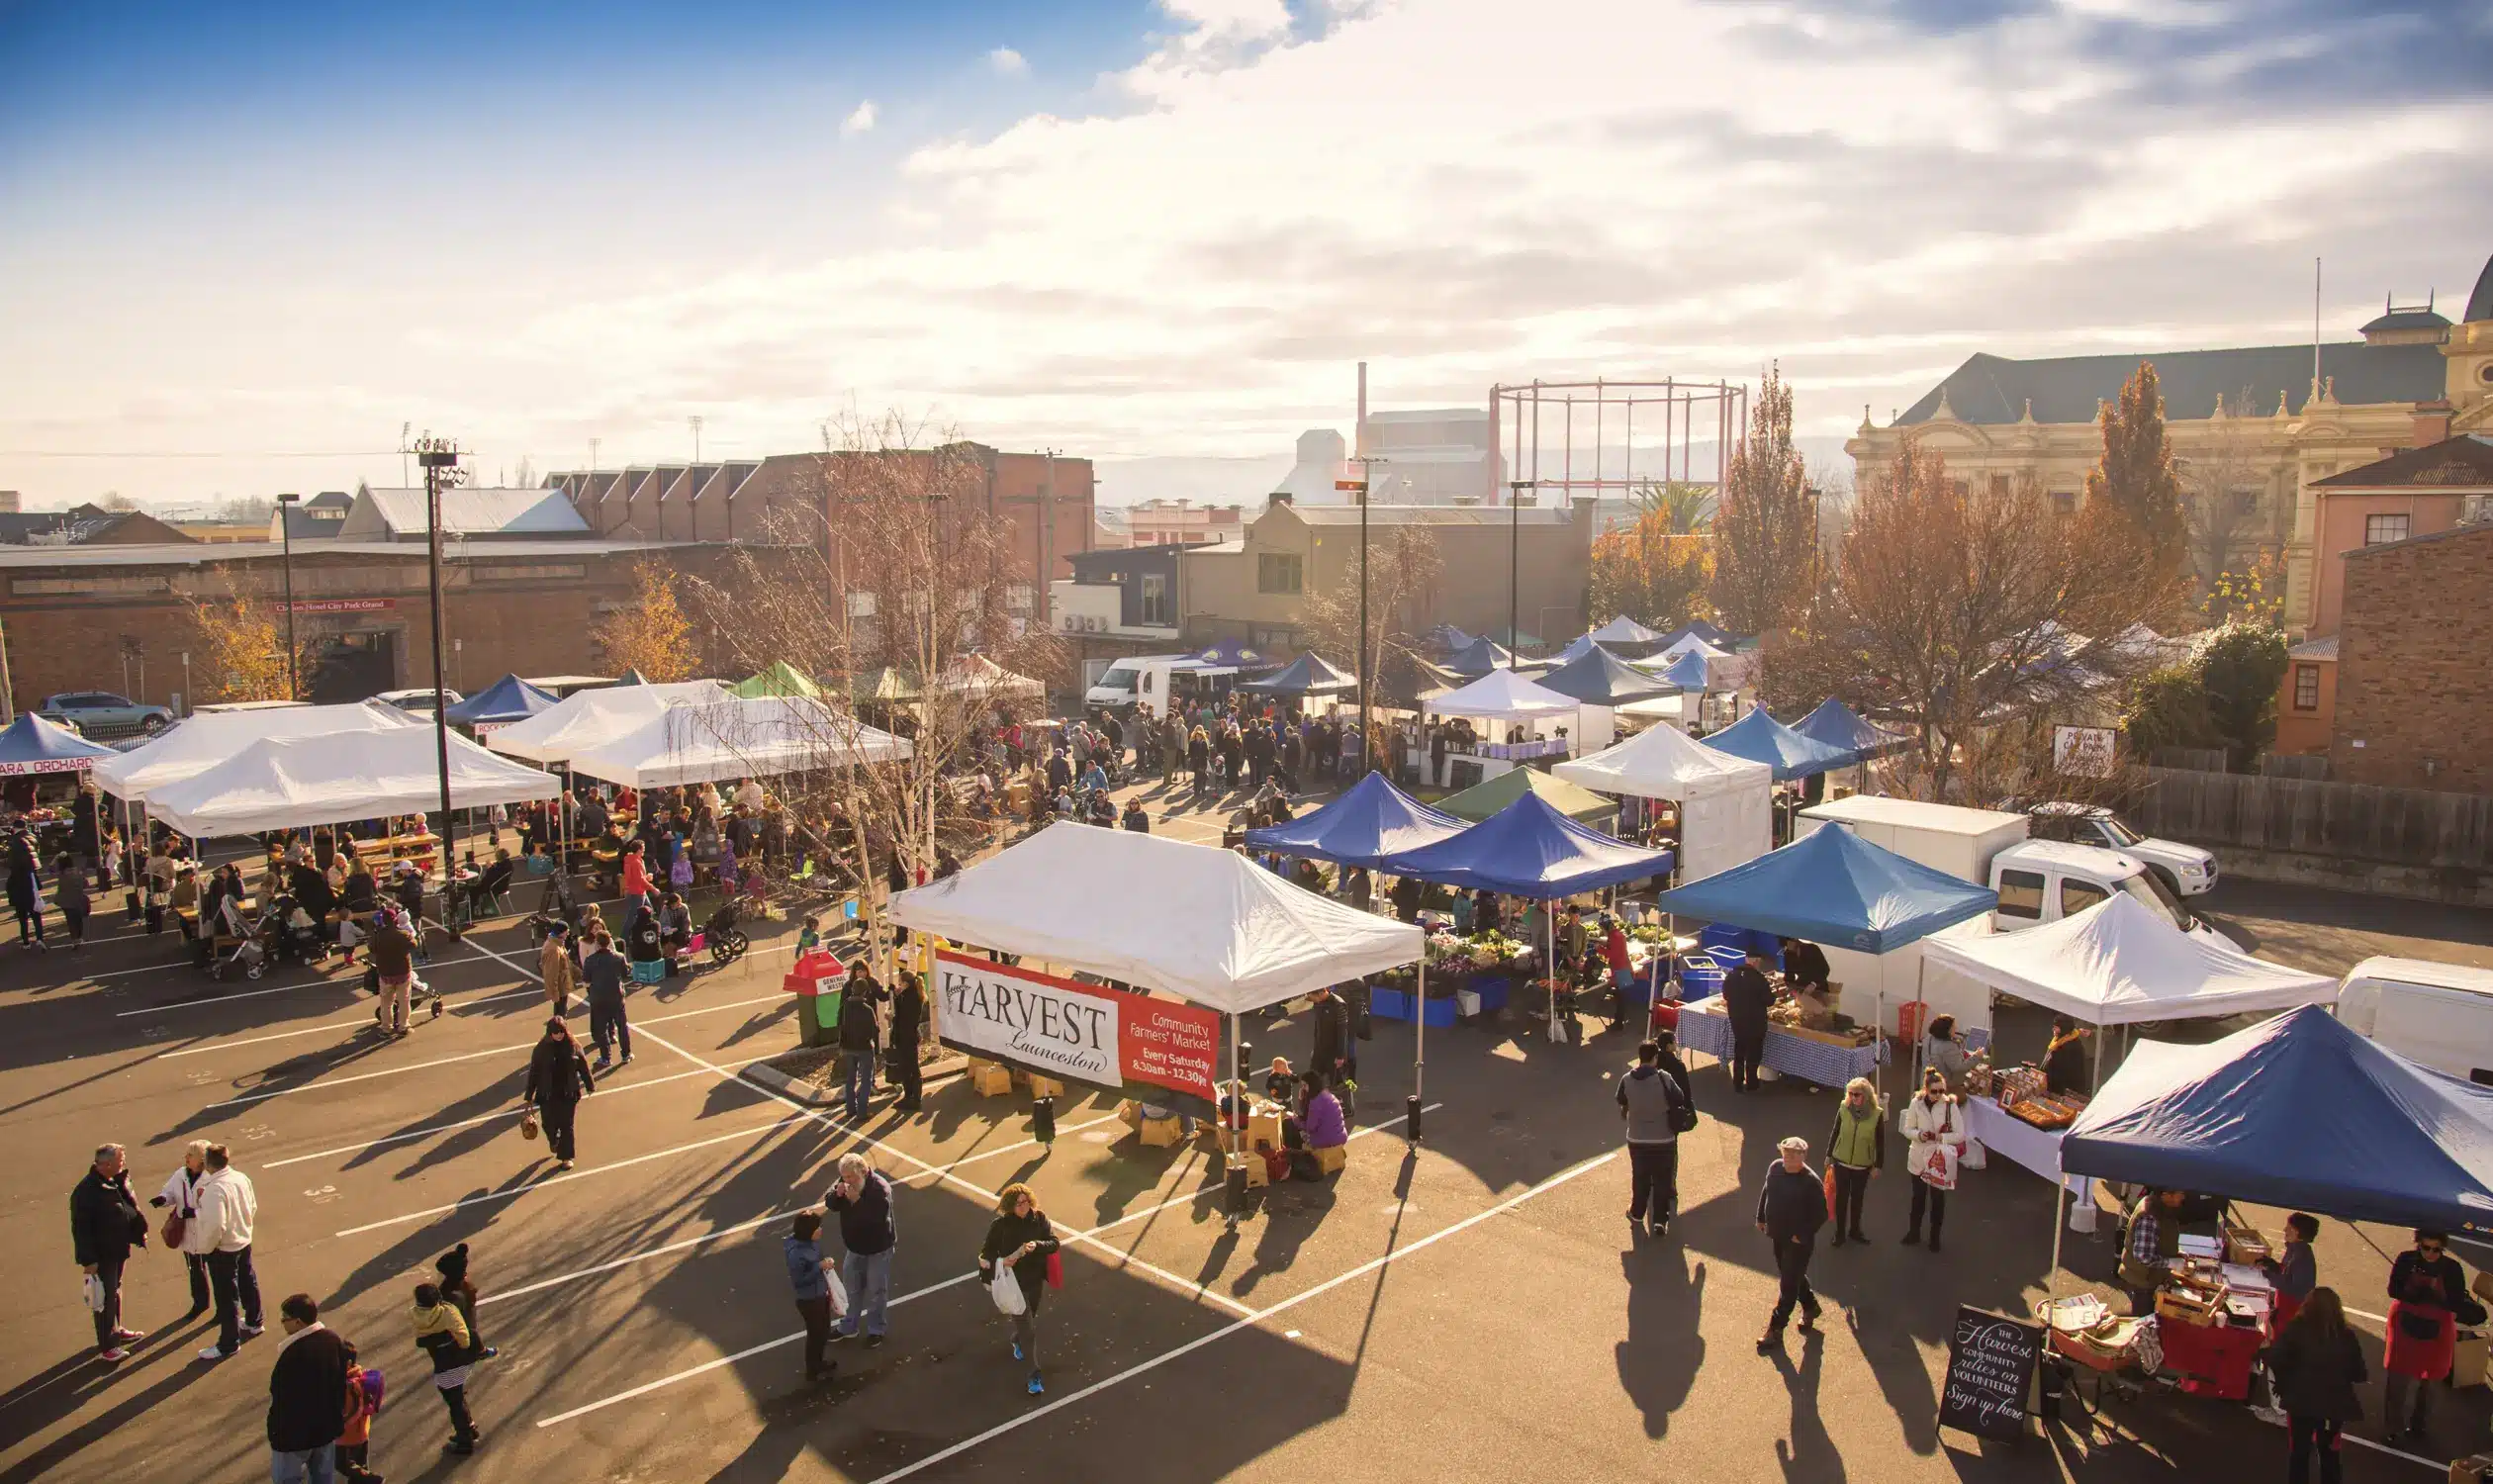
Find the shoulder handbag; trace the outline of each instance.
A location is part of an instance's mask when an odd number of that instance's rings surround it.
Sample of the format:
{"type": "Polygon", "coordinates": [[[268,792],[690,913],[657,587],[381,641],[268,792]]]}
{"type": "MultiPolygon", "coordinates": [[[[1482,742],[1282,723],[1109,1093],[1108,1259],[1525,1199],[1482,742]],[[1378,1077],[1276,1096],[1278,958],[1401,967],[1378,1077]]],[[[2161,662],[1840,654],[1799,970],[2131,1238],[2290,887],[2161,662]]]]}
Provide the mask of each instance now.
{"type": "Polygon", "coordinates": [[[169,1250],[179,1250],[186,1234],[187,1218],[180,1210],[170,1210],[164,1216],[159,1235],[163,1246],[169,1250]]]}
{"type": "Polygon", "coordinates": [[[2430,1311],[2401,1305],[2397,1317],[2397,1325],[2400,1333],[2407,1339],[2428,1344],[2439,1340],[2444,1332],[2444,1323],[2439,1311],[2430,1311]]]}
{"type": "Polygon", "coordinates": [[[523,1139],[533,1141],[540,1136],[540,1123],[538,1113],[534,1107],[529,1107],[523,1114],[520,1126],[520,1133],[523,1139]]]}

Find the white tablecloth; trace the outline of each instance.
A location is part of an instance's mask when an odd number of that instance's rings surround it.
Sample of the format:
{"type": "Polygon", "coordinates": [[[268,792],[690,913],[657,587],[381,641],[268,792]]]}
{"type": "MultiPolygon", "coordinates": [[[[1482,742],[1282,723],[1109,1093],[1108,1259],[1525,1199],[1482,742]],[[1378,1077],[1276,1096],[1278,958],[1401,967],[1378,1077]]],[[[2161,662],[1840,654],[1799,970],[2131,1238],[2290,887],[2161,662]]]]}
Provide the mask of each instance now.
{"type": "Polygon", "coordinates": [[[2084,1199],[2090,1190],[2087,1176],[2061,1174],[2061,1133],[2035,1127],[2004,1112],[1992,1097],[1968,1097],[1965,1102],[1968,1132],[1990,1152],[2049,1179],[2059,1176],[2073,1193],[2084,1199]]]}
{"type": "MultiPolygon", "coordinates": [[[[1785,1075],[1794,1076],[1821,1087],[1842,1088],[1852,1077],[1874,1075],[1882,1050],[1878,1043],[1857,1047],[1839,1046],[1789,1033],[1770,1025],[1763,1049],[1762,1064],[1785,1075]]],[[[1734,1044],[1727,1016],[1696,1009],[1693,1005],[1683,1009],[1678,1022],[1677,1040],[1681,1046],[1727,1062],[1734,1044]]]]}

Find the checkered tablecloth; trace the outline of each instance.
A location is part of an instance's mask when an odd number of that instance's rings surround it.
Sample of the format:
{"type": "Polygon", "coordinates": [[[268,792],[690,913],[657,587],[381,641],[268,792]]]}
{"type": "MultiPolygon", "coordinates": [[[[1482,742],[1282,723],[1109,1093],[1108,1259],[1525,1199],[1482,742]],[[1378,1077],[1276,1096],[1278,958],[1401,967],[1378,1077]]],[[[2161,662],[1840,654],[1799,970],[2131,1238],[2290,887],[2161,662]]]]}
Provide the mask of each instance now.
{"type": "MultiPolygon", "coordinates": [[[[1840,1088],[1853,1077],[1874,1075],[1882,1051],[1878,1044],[1845,1048],[1769,1027],[1763,1051],[1763,1065],[1781,1073],[1826,1088],[1840,1088]]],[[[1733,1043],[1727,1016],[1691,1010],[1679,1015],[1677,1038],[1680,1046],[1722,1060],[1729,1059],[1733,1043]]]]}

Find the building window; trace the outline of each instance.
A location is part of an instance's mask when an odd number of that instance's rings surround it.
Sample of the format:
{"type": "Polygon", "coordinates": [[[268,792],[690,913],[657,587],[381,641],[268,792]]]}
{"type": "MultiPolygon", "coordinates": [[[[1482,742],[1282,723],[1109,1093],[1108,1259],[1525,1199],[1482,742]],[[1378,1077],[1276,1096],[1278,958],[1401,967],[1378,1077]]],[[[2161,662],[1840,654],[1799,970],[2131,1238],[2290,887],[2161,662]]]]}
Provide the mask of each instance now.
{"type": "Polygon", "coordinates": [[[2293,707],[2298,711],[2315,711],[2319,708],[2320,667],[2315,664],[2300,664],[2295,667],[2293,690],[2293,707]]]}
{"type": "Polygon", "coordinates": [[[1014,584],[1007,587],[1006,603],[1009,610],[1016,612],[1026,612],[1033,607],[1033,589],[1027,584],[1014,584]]]}
{"type": "Polygon", "coordinates": [[[2410,531],[2410,516],[2404,513],[2390,514],[2371,514],[2366,516],[2364,542],[2366,546],[2402,541],[2408,538],[2410,531]]]}
{"type": "Polygon", "coordinates": [[[1139,620],[1144,624],[1163,625],[1171,622],[1167,576],[1159,573],[1140,574],[1139,620]]]}
{"type": "Polygon", "coordinates": [[[1295,595],[1303,592],[1302,559],[1298,554],[1264,553],[1258,556],[1258,593],[1295,595]]]}
{"type": "Polygon", "coordinates": [[[2078,495],[2076,491],[2060,490],[2049,493],[2055,513],[2062,515],[2074,515],[2077,511],[2078,504],[2078,495]]]}

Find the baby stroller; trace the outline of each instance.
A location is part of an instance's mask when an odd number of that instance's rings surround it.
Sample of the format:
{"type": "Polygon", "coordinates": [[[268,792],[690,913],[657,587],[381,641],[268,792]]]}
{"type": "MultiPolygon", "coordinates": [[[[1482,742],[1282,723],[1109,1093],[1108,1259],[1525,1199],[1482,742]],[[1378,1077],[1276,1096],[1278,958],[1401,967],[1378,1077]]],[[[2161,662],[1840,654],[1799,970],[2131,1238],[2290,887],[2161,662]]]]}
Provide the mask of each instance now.
{"type": "Polygon", "coordinates": [[[738,926],[739,913],[736,901],[732,897],[723,901],[703,924],[701,936],[714,966],[722,968],[735,962],[747,952],[749,945],[747,937],[738,926]]]}
{"type": "Polygon", "coordinates": [[[281,895],[275,899],[269,911],[263,915],[264,940],[274,959],[280,962],[316,966],[325,959],[329,946],[322,929],[293,896],[281,895]]]}
{"type": "Polygon", "coordinates": [[[228,934],[220,929],[212,930],[207,971],[212,980],[223,980],[230,973],[238,972],[250,979],[258,979],[265,974],[279,929],[273,913],[264,913],[239,934],[228,934]]]}

